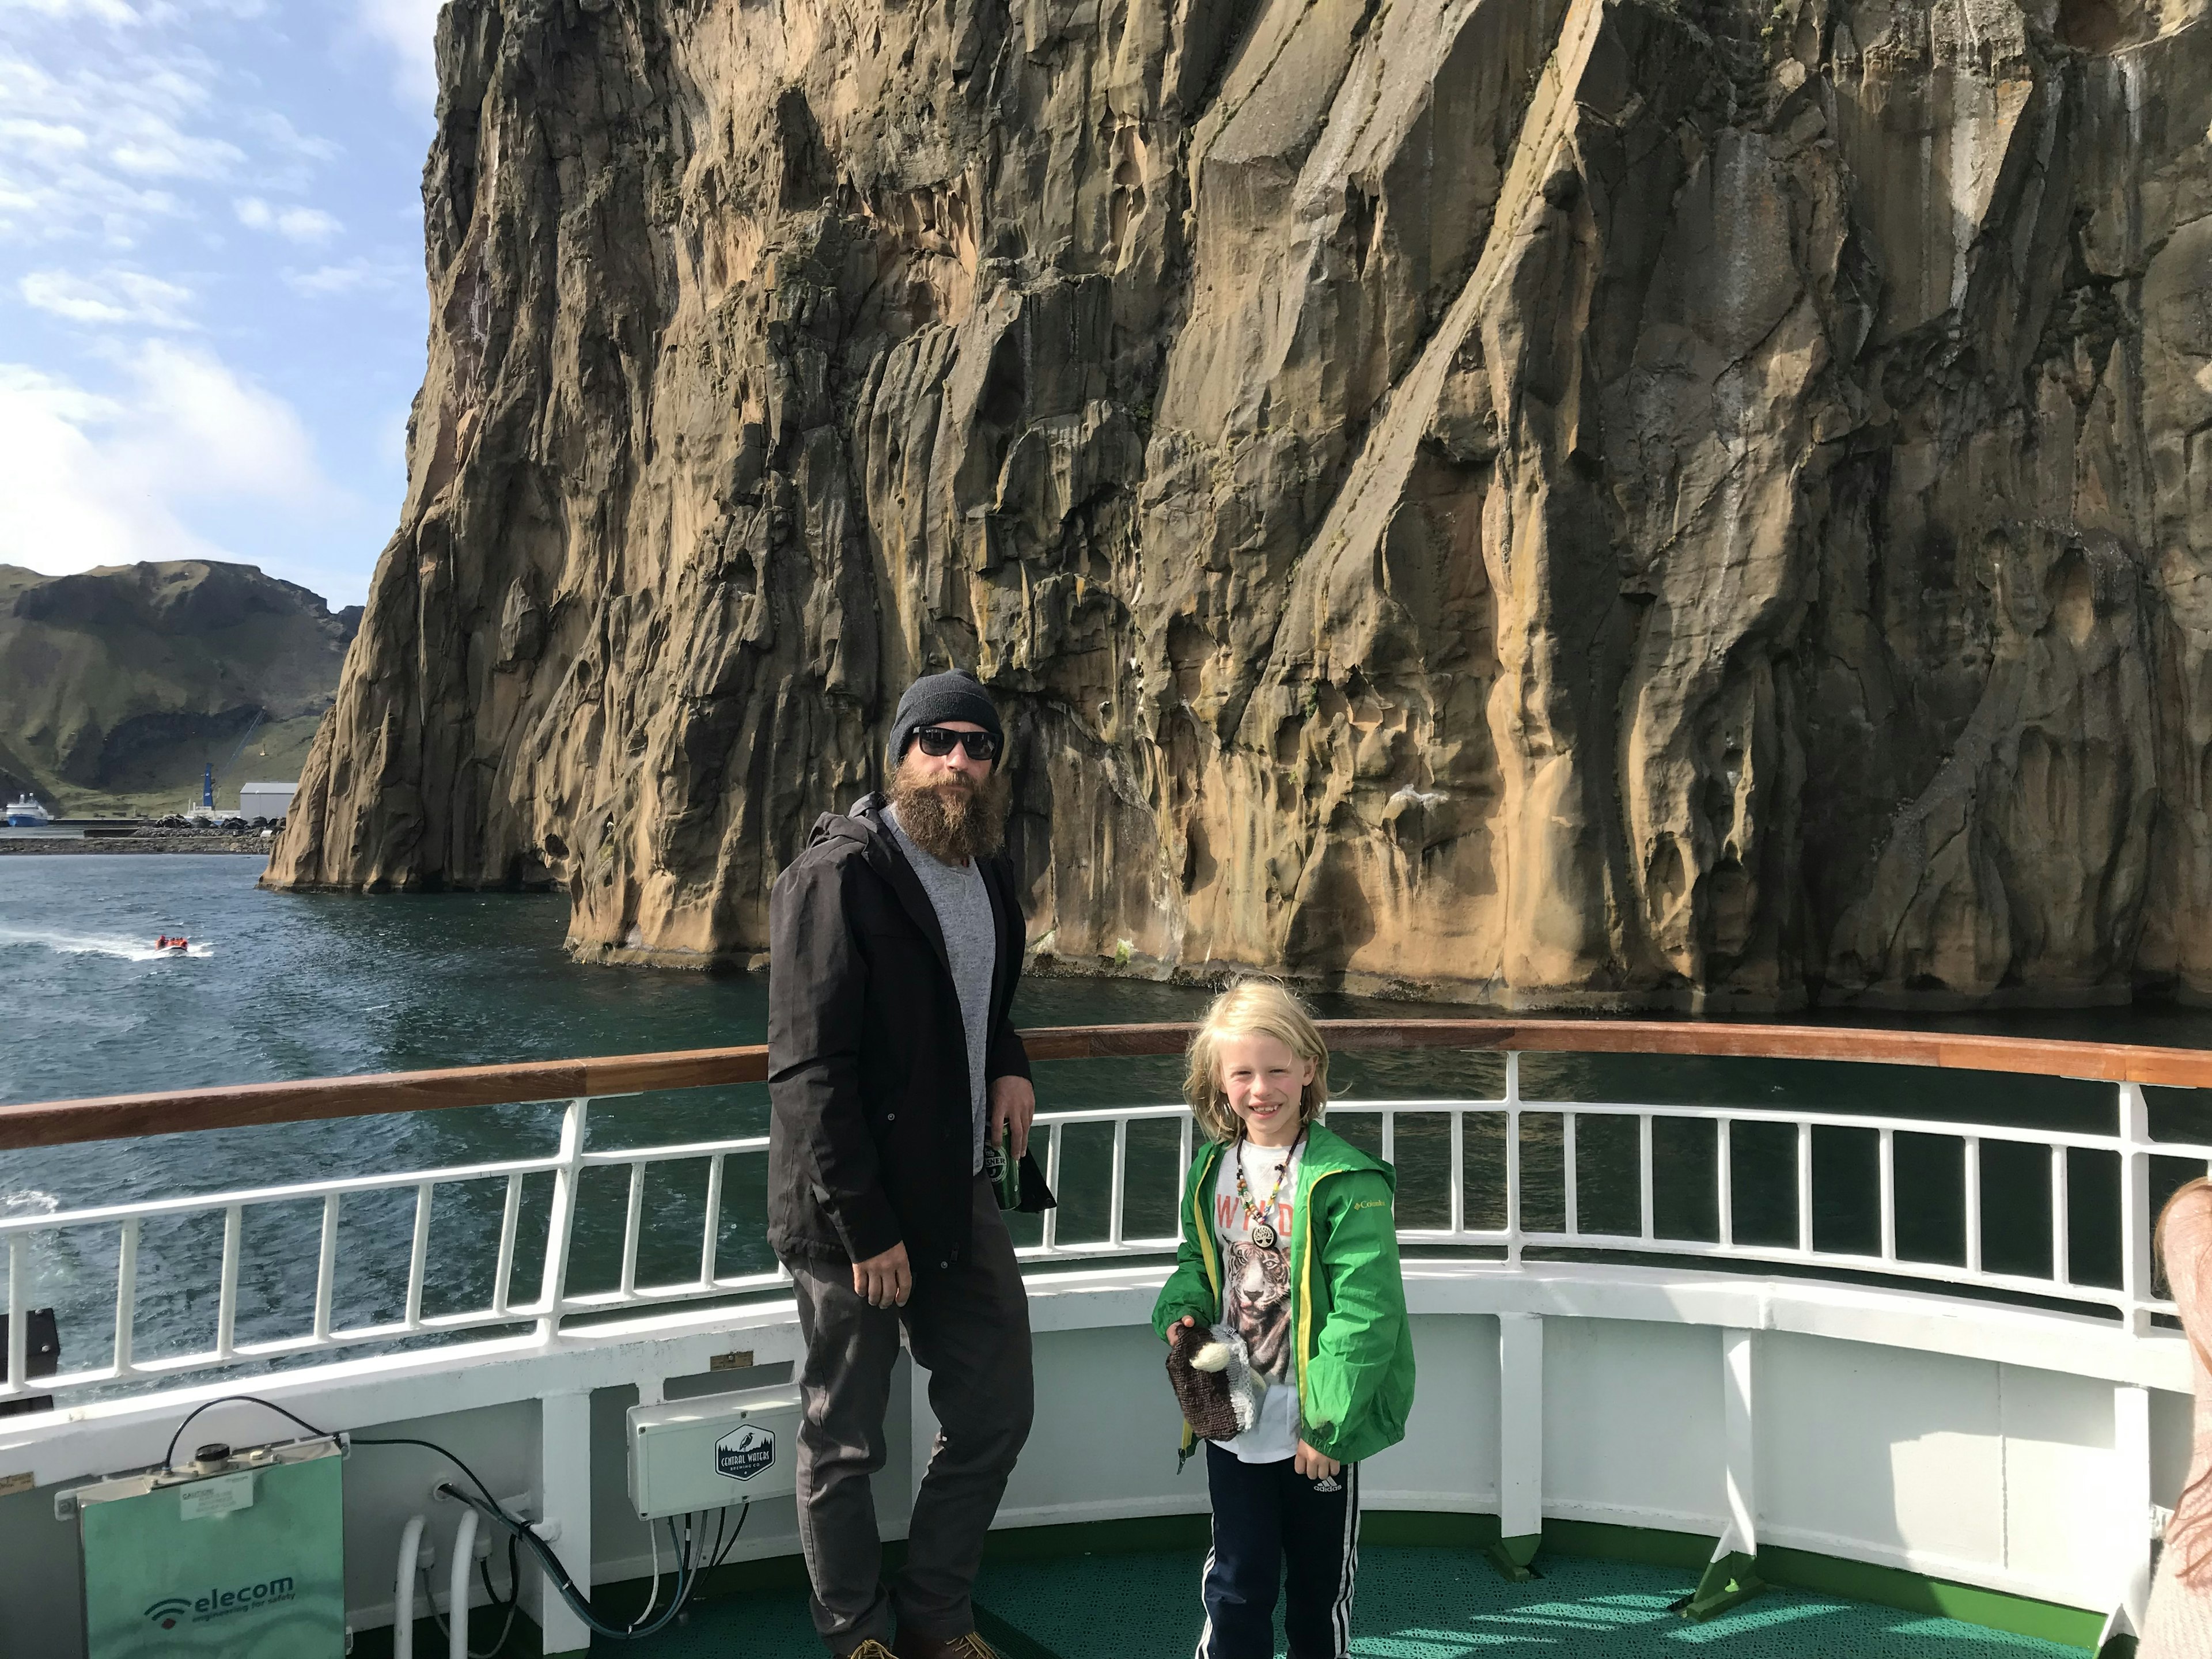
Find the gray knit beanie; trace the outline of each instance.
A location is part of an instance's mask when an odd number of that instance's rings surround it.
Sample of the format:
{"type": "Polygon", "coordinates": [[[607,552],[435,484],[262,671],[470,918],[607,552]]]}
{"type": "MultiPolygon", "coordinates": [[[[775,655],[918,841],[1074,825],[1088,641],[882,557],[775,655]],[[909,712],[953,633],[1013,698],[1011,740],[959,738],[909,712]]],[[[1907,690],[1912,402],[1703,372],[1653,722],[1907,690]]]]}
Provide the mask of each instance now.
{"type": "Polygon", "coordinates": [[[894,771],[900,764],[915,729],[955,720],[980,726],[999,741],[1003,760],[1004,733],[997,711],[988,693],[975,676],[963,671],[951,671],[924,677],[910,684],[897,706],[889,742],[889,761],[894,771]]]}

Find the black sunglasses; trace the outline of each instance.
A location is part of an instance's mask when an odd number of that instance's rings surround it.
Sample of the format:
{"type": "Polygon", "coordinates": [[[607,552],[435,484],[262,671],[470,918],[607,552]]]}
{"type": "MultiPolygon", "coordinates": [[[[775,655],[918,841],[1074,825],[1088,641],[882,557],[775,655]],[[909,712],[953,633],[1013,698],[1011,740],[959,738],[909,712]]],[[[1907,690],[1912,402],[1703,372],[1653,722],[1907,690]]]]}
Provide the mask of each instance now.
{"type": "Polygon", "coordinates": [[[1000,750],[1000,738],[988,732],[957,732],[943,727],[932,726],[916,728],[913,734],[915,742],[925,755],[940,758],[951,754],[956,743],[963,748],[970,759],[987,762],[995,761],[1000,750]]]}

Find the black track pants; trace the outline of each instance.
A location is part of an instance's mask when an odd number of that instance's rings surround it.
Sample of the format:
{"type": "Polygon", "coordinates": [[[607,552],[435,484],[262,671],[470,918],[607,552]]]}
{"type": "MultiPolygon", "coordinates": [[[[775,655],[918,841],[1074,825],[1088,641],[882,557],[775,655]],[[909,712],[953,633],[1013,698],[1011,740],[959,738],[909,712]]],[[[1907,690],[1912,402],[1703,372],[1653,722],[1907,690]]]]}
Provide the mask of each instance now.
{"type": "Polygon", "coordinates": [[[1273,1608],[1287,1567],[1286,1626],[1291,1659],[1343,1659],[1348,1655],[1358,1531],[1358,1466],[1346,1464],[1334,1482],[1316,1482],[1297,1474],[1292,1459],[1267,1464],[1245,1464],[1217,1445],[1207,1443],[1206,1455],[1212,1510],[1212,1544],[1203,1583],[1206,1623],[1196,1659],[1273,1659],[1273,1608]]]}

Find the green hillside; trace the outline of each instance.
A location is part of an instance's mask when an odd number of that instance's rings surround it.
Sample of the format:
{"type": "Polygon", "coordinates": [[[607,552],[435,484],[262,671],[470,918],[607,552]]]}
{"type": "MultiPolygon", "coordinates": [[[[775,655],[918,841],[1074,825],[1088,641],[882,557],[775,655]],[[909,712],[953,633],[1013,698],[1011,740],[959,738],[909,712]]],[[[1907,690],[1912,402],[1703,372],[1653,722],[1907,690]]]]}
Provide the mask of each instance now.
{"type": "Polygon", "coordinates": [[[35,792],[58,817],[174,811],[198,797],[203,765],[216,766],[218,806],[234,805],[242,781],[296,780],[317,724],[334,697],[345,650],[359,624],[358,607],[332,614],[319,596],[244,565],[183,562],[105,568],[58,578],[0,564],[0,790],[35,792]]]}

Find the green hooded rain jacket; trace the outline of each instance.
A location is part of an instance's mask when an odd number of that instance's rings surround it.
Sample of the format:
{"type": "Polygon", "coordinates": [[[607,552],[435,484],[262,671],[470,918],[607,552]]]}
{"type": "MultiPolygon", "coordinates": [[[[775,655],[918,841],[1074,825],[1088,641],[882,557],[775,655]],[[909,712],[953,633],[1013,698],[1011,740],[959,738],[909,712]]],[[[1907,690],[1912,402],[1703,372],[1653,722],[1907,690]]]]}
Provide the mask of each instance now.
{"type": "MultiPolygon", "coordinates": [[[[1294,1351],[1304,1442],[1326,1456],[1344,1463],[1358,1462],[1402,1440],[1414,1391],[1415,1366],[1395,1226],[1395,1173],[1317,1121],[1310,1127],[1299,1169],[1289,1264],[1294,1351]]],[[[1206,1328],[1220,1319],[1221,1283],[1218,1249],[1211,1215],[1216,1172],[1225,1146],[1210,1142],[1192,1165],[1185,1189],[1177,1263],[1156,1302],[1152,1324],[1162,1339],[1186,1314],[1206,1328]]],[[[1194,1440],[1186,1425],[1183,1449],[1188,1455],[1194,1440]]]]}

